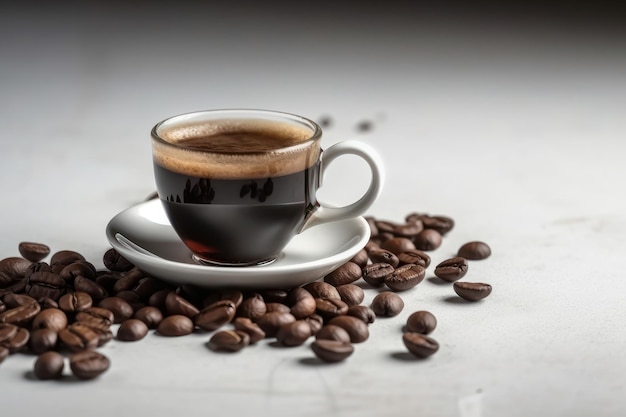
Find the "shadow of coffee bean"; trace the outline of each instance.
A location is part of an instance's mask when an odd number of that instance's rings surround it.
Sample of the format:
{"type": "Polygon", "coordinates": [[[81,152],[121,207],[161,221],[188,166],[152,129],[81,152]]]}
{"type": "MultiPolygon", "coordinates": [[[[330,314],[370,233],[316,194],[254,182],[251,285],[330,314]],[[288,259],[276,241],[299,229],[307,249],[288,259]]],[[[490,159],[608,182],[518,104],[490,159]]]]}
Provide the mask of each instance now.
{"type": "Polygon", "coordinates": [[[406,362],[414,362],[424,360],[421,358],[419,358],[408,352],[402,351],[397,351],[399,352],[394,352],[389,355],[393,359],[406,362]]]}
{"type": "Polygon", "coordinates": [[[301,364],[307,366],[331,366],[340,364],[343,362],[326,362],[316,357],[304,357],[306,358],[301,358],[297,361],[301,364]]]}
{"type": "Polygon", "coordinates": [[[448,286],[452,284],[451,282],[448,282],[441,279],[435,276],[425,279],[429,282],[435,285],[442,286],[448,286]]]}
{"type": "Polygon", "coordinates": [[[450,304],[464,305],[467,304],[472,304],[474,303],[465,300],[457,296],[446,296],[441,300],[443,301],[450,304]]]}

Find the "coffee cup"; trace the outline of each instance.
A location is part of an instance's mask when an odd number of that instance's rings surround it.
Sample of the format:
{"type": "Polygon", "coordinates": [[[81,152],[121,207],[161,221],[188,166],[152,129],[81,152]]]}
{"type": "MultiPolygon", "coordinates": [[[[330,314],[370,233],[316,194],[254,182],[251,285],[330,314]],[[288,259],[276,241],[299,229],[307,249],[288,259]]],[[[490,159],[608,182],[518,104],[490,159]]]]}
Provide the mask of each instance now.
{"type": "Polygon", "coordinates": [[[151,133],[155,180],[158,194],[166,214],[174,230],[189,249],[196,261],[210,265],[241,266],[266,264],[274,261],[295,235],[319,224],[352,218],[363,214],[379,195],[383,181],[383,166],[375,150],[365,143],[352,140],[337,143],[322,151],[321,144],[322,130],[315,122],[297,115],[269,110],[227,109],[194,112],[171,117],[155,125],[151,133]],[[341,155],[355,155],[363,159],[371,170],[371,180],[367,191],[354,203],[339,208],[320,203],[316,195],[329,164],[341,155]]]}

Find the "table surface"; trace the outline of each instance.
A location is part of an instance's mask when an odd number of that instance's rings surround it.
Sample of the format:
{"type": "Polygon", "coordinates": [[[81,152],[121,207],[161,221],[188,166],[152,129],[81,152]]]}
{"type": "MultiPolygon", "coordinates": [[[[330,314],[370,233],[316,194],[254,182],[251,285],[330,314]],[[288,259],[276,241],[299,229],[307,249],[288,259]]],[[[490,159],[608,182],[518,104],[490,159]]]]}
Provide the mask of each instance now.
{"type": "MultiPolygon", "coordinates": [[[[616,26],[544,19],[501,20],[432,12],[318,8],[314,10],[264,9],[159,8],[140,3],[137,7],[76,5],[74,12],[52,6],[39,10],[4,6],[0,16],[0,258],[16,255],[19,241],[48,243],[52,250],[75,249],[102,268],[102,255],[109,247],[104,232],[107,222],[120,211],[143,200],[154,190],[148,130],[166,116],[200,109],[244,107],[283,110],[333,122],[324,132],[323,146],[354,138],[376,147],[385,163],[387,179],[381,196],[367,214],[396,222],[412,211],[449,215],[457,223],[432,256],[435,263],[453,255],[462,243],[472,240],[488,241],[494,253],[487,260],[472,262],[465,280],[491,283],[494,293],[479,303],[458,302],[450,285],[438,283],[430,268],[425,282],[402,294],[406,305],[399,317],[375,320],[369,341],[355,346],[355,354],[342,364],[328,365],[315,361],[308,345],[278,349],[267,340],[236,354],[217,354],[206,349],[207,334],[168,340],[153,334],[136,343],[111,342],[100,350],[111,358],[112,368],[99,379],[81,384],[70,378],[54,382],[34,381],[31,375],[33,357],[25,354],[12,355],[0,365],[0,400],[3,415],[126,415],[129,409],[140,409],[144,415],[197,415],[230,410],[237,415],[307,416],[312,415],[351,416],[623,416],[626,411],[626,346],[623,257],[626,246],[626,200],[624,193],[626,142],[626,37],[616,26]],[[440,351],[427,360],[413,360],[401,342],[401,326],[411,312],[424,309],[436,314],[439,324],[432,336],[440,342],[440,351]],[[373,128],[364,132],[357,127],[366,120],[373,128]]],[[[368,171],[357,161],[345,157],[329,171],[321,197],[340,204],[351,200],[364,189],[368,171]]],[[[365,305],[377,292],[367,288],[365,305]]]]}

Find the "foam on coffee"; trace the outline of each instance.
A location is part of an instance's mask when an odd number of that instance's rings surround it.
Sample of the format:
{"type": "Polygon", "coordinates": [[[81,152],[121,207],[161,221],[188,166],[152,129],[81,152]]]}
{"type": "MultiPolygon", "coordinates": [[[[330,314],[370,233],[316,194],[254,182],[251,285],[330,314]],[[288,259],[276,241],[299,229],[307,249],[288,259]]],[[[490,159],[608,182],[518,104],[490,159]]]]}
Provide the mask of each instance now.
{"type": "Polygon", "coordinates": [[[319,156],[319,145],[317,140],[311,139],[312,133],[308,127],[288,123],[255,119],[222,119],[218,120],[183,124],[163,124],[157,128],[157,134],[165,143],[153,138],[153,157],[158,164],[172,171],[191,176],[220,179],[265,178],[292,174],[303,170],[315,164],[319,156]]]}

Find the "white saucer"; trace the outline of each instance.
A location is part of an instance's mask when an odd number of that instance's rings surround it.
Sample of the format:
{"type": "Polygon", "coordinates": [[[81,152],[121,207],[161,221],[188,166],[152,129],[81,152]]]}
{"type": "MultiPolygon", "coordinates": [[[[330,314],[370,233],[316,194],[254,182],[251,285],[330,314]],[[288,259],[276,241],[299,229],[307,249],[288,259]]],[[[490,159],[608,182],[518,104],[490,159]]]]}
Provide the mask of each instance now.
{"type": "Polygon", "coordinates": [[[107,225],[106,232],[108,241],[119,253],[148,274],[176,284],[191,284],[204,287],[273,288],[279,289],[296,287],[322,278],[327,274],[350,259],[365,246],[370,236],[370,230],[366,221],[361,217],[319,225],[311,228],[294,237],[275,262],[267,265],[246,267],[223,267],[200,265],[193,260],[191,252],[180,240],[172,228],[158,199],[154,199],[129,208],[116,215],[107,225]]]}

